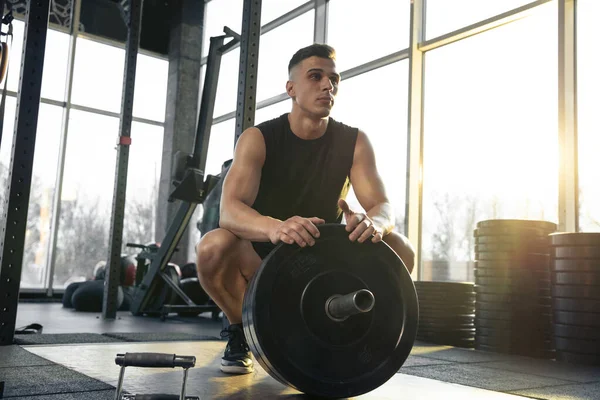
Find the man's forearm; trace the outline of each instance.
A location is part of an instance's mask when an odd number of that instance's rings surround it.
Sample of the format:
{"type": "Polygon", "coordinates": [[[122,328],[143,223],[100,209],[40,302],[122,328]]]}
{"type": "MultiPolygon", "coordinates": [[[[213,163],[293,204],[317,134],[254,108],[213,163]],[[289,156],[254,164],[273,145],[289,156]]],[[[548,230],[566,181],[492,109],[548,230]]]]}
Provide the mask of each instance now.
{"type": "Polygon", "coordinates": [[[221,208],[220,217],[220,227],[230,231],[240,238],[252,241],[262,242],[266,242],[270,241],[269,233],[279,225],[282,221],[270,217],[264,216],[242,202],[232,202],[221,208]]]}
{"type": "Polygon", "coordinates": [[[385,203],[381,203],[375,206],[369,210],[367,212],[368,217],[371,218],[378,229],[382,229],[384,236],[392,232],[395,226],[395,215],[392,207],[390,203],[386,202],[385,203]]]}

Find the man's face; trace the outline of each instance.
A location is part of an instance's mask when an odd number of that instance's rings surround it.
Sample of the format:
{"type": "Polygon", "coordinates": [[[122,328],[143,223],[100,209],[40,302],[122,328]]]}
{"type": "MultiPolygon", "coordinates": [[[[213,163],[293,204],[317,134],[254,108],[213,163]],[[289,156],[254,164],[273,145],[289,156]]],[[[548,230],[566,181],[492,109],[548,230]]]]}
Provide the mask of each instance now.
{"type": "Polygon", "coordinates": [[[313,56],[304,60],[293,68],[286,86],[288,93],[303,111],[321,118],[328,117],[334,104],[336,94],[337,94],[340,76],[336,71],[335,62],[330,59],[313,56]]]}

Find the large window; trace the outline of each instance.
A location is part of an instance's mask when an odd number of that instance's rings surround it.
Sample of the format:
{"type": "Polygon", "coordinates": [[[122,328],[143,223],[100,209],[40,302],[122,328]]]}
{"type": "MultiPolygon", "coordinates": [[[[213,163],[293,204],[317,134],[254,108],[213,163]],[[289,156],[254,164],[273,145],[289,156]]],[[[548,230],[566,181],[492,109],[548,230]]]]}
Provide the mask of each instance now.
{"type": "Polygon", "coordinates": [[[577,104],[578,110],[579,169],[580,200],[579,223],[581,231],[600,231],[600,190],[598,186],[600,179],[600,164],[598,153],[600,149],[599,133],[600,127],[600,115],[597,110],[600,103],[600,80],[598,73],[600,66],[598,47],[595,40],[600,34],[600,28],[597,23],[597,19],[600,14],[600,4],[593,0],[578,0],[577,20],[578,28],[577,35],[578,41],[577,46],[578,58],[577,62],[578,96],[577,104]]]}
{"type": "MultiPolygon", "coordinates": [[[[71,282],[91,277],[94,265],[108,257],[109,234],[114,186],[119,119],[71,108],[67,137],[56,246],[54,254],[53,287],[62,289],[71,282]]],[[[22,288],[43,288],[50,269],[48,257],[51,224],[56,187],[64,108],[42,102],[40,106],[25,243],[21,284],[22,288]]],[[[134,122],[132,128],[133,145],[130,149],[130,156],[124,237],[143,242],[154,240],[154,225],[164,130],[162,126],[151,125],[134,122]]],[[[120,113],[125,51],[81,36],[77,41],[73,79],[72,103],[115,113],[120,113]]],[[[139,54],[137,63],[135,93],[133,109],[134,117],[164,122],[168,74],[168,61],[139,54]]],[[[42,99],[65,101],[69,54],[71,38],[69,34],[50,29],[47,35],[41,93],[42,99]]],[[[8,185],[15,120],[16,98],[9,95],[6,100],[2,141],[0,145],[0,185],[3,199],[8,185]]],[[[15,19],[9,74],[7,80],[9,91],[18,92],[19,78],[23,46],[24,22],[15,19]]],[[[0,201],[1,215],[6,202],[0,201]]]]}
{"type": "Polygon", "coordinates": [[[261,25],[264,25],[286,13],[303,4],[309,0],[263,0],[261,7],[261,25]]]}
{"type": "Polygon", "coordinates": [[[10,49],[9,52],[10,58],[9,63],[7,88],[9,90],[17,92],[18,90],[19,79],[21,70],[21,63],[24,35],[24,22],[16,20],[13,20],[13,35],[12,44],[9,38],[10,49]]]}
{"type": "Polygon", "coordinates": [[[16,99],[12,97],[7,97],[5,106],[4,117],[2,140],[0,144],[0,210],[0,230],[4,225],[4,215],[6,203],[5,199],[6,199],[9,182],[8,181],[10,173],[12,152],[12,147],[14,135],[14,124],[16,105],[16,99]]]}
{"type": "Polygon", "coordinates": [[[255,117],[255,126],[261,123],[280,116],[285,113],[290,112],[292,107],[291,99],[287,99],[289,100],[282,101],[267,107],[256,110],[255,117]]]}
{"type": "Polygon", "coordinates": [[[139,54],[137,58],[136,69],[135,90],[133,108],[133,116],[157,121],[164,122],[168,79],[168,69],[169,65],[167,60],[157,58],[139,54]]]}
{"type": "MultiPolygon", "coordinates": [[[[378,170],[385,184],[388,197],[394,207],[396,218],[396,230],[404,233],[406,179],[408,72],[408,61],[401,61],[358,76],[345,81],[341,81],[337,98],[332,113],[333,118],[348,125],[357,127],[365,132],[374,149],[378,170]]],[[[349,205],[358,210],[362,209],[352,190],[348,198],[349,205]]]]}
{"type": "Polygon", "coordinates": [[[28,209],[27,222],[21,283],[21,287],[29,287],[42,288],[45,284],[45,279],[47,267],[47,253],[50,234],[51,220],[53,212],[52,208],[56,179],[63,111],[62,107],[58,107],[46,104],[40,104],[32,176],[32,181],[28,209]]]}
{"type": "Polygon", "coordinates": [[[314,11],[308,12],[265,34],[261,35],[259,47],[259,53],[257,91],[257,100],[259,101],[285,92],[288,78],[288,67],[289,61],[295,52],[301,48],[309,45],[313,43],[314,30],[314,11]]]}
{"type": "Polygon", "coordinates": [[[221,60],[214,109],[214,116],[216,117],[235,110],[236,108],[239,73],[240,49],[238,48],[222,56],[221,60]]]}
{"type": "MultiPolygon", "coordinates": [[[[47,253],[52,213],[52,204],[55,186],[59,144],[62,122],[62,108],[45,104],[40,104],[36,137],[36,141],[32,174],[32,180],[28,210],[27,222],[22,269],[21,288],[37,288],[44,286],[47,267],[47,253]]],[[[0,203],[0,227],[3,223],[6,191],[8,191],[14,133],[14,120],[16,104],[16,99],[8,96],[6,103],[2,142],[0,149],[0,193],[3,200],[0,203]]]]}
{"type": "Polygon", "coordinates": [[[423,234],[422,238],[423,280],[473,280],[469,262],[473,255],[473,230],[478,220],[493,218],[518,218],[539,219],[557,222],[558,173],[557,122],[557,17],[555,8],[541,7],[536,15],[426,53],[424,122],[423,201],[423,234]]]}
{"type": "Polygon", "coordinates": [[[426,38],[431,39],[491,17],[532,2],[531,0],[455,0],[451,1],[445,0],[426,0],[426,38]]]}
{"type": "Polygon", "coordinates": [[[121,108],[122,89],[124,70],[124,64],[125,50],[109,46],[80,37],[77,42],[74,71],[72,94],[72,102],[76,104],[114,112],[120,112],[121,108]]]}
{"type": "Polygon", "coordinates": [[[409,43],[410,7],[410,1],[386,0],[371,0],[367,3],[363,0],[330,0],[329,7],[328,44],[336,49],[338,71],[343,71],[356,66],[408,47],[409,43]]]}
{"type": "MultiPolygon", "coordinates": [[[[65,99],[66,79],[68,64],[68,58],[70,39],[70,35],[65,33],[53,30],[48,30],[45,52],[45,57],[41,93],[41,97],[62,101],[65,99]]],[[[12,66],[17,65],[13,63],[12,66]]]]}
{"type": "Polygon", "coordinates": [[[116,140],[120,121],[116,118],[76,110],[72,110],[69,127],[60,210],[60,217],[55,261],[54,288],[66,287],[70,282],[91,277],[95,264],[99,261],[106,260],[108,256],[108,245],[116,160],[116,140]]]}
{"type": "Polygon", "coordinates": [[[155,237],[155,230],[156,208],[158,204],[158,190],[161,172],[162,150],[164,131],[163,127],[134,122],[132,126],[132,143],[129,154],[129,158],[123,239],[123,245],[127,242],[144,243],[152,242],[155,237]]]}
{"type": "Polygon", "coordinates": [[[224,162],[228,160],[232,159],[234,150],[235,132],[235,119],[230,119],[226,121],[212,126],[210,136],[207,159],[205,169],[205,176],[209,174],[216,175],[220,173],[224,162]]]}
{"type": "MultiPolygon", "coordinates": [[[[66,77],[70,37],[69,35],[55,30],[49,29],[47,34],[42,81],[41,96],[47,98],[61,101],[64,100],[66,81],[66,77]]],[[[7,85],[9,90],[17,92],[20,77],[25,23],[18,20],[13,20],[13,37],[12,44],[9,38],[10,50],[10,60],[8,72],[8,80],[7,85]]]]}
{"type": "Polygon", "coordinates": [[[209,51],[210,37],[224,35],[223,27],[226,26],[241,35],[242,18],[243,12],[243,0],[217,0],[206,3],[205,23],[202,54],[207,57],[209,51]]]}

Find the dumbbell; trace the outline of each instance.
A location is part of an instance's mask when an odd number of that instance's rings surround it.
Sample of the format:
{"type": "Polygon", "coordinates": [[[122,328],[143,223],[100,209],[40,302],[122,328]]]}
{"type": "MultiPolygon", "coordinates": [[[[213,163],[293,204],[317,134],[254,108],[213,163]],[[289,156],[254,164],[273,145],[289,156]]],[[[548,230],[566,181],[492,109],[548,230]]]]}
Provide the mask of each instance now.
{"type": "Polygon", "coordinates": [[[118,384],[115,395],[115,400],[199,400],[199,397],[185,395],[188,369],[195,366],[196,360],[195,356],[182,356],[173,354],[157,353],[127,353],[116,355],[115,363],[121,367],[118,384]],[[183,381],[180,395],[166,394],[128,394],[122,395],[122,386],[126,367],[159,368],[172,368],[179,367],[183,368],[183,381]]]}

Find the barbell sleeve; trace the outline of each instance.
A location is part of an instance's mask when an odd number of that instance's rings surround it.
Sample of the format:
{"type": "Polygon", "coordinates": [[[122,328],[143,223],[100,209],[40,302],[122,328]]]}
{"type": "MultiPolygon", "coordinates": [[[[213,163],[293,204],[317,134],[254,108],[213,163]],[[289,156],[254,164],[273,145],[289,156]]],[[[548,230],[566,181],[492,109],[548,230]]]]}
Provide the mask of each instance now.
{"type": "Polygon", "coordinates": [[[374,305],[375,301],[373,293],[366,289],[362,289],[345,295],[335,295],[330,297],[326,302],[325,306],[327,315],[334,321],[342,321],[352,315],[371,311],[374,305]]]}

